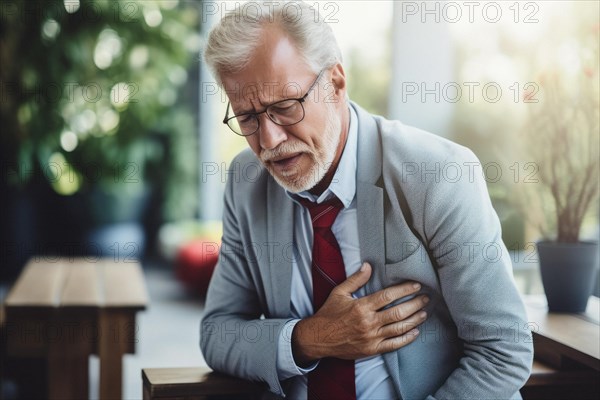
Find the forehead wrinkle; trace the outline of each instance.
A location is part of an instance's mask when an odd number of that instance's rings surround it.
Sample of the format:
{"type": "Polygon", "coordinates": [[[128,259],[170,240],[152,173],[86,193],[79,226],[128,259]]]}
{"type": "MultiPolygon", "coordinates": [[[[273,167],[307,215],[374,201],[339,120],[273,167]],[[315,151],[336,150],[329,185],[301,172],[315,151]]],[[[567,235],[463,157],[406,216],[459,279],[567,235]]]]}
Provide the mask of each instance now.
{"type": "MultiPolygon", "coordinates": [[[[252,113],[260,113],[273,104],[285,100],[298,98],[300,96],[294,95],[295,96],[285,95],[285,92],[284,95],[277,95],[269,96],[273,99],[270,101],[265,101],[261,100],[258,96],[248,99],[249,102],[252,103],[252,100],[256,100],[263,107],[259,112],[253,104],[252,109],[243,108],[234,114],[238,115],[252,113]]],[[[233,103],[232,106],[233,109],[233,103]]]]}
{"type": "MultiPolygon", "coordinates": [[[[244,101],[244,105],[247,101],[251,104],[251,108],[242,107],[242,108],[237,111],[234,110],[236,115],[252,113],[258,113],[258,112],[254,103],[254,102],[258,102],[258,104],[260,104],[262,108],[266,108],[265,104],[260,98],[254,97],[246,101],[244,101]]],[[[232,107],[233,109],[233,105],[232,103],[232,107]]]]}

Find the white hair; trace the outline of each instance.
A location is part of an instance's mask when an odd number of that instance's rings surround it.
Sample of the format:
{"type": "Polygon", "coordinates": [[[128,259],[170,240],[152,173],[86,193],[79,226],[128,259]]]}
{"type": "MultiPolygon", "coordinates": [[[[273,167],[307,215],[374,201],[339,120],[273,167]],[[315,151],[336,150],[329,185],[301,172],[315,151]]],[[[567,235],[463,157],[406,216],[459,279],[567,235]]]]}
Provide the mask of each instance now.
{"type": "Polygon", "coordinates": [[[241,70],[250,62],[253,52],[259,44],[263,30],[267,24],[275,24],[285,32],[296,46],[308,66],[316,73],[323,69],[342,62],[342,56],[336,39],[331,28],[319,14],[317,9],[302,1],[282,1],[278,2],[249,2],[236,5],[235,9],[227,13],[209,34],[204,53],[204,58],[218,84],[222,86],[221,73],[226,72],[234,73],[241,70]]]}

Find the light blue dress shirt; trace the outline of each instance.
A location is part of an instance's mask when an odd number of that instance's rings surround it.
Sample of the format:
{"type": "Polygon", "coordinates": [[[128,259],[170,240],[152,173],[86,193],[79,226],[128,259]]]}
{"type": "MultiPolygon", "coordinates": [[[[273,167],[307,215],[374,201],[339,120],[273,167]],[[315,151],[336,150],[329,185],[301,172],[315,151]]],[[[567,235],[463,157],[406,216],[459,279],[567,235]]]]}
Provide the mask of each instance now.
{"type": "MultiPolygon", "coordinates": [[[[291,378],[292,382],[286,394],[293,399],[307,399],[307,373],[317,367],[318,361],[306,369],[298,367],[293,358],[291,343],[292,330],[298,321],[313,314],[311,265],[313,232],[309,211],[302,206],[295,208],[294,223],[294,258],[292,262],[291,300],[291,312],[293,319],[287,322],[278,339],[277,370],[280,381],[291,378]]],[[[350,107],[350,121],[347,141],[337,169],[330,185],[319,197],[315,196],[306,191],[297,194],[287,193],[294,201],[301,197],[320,203],[336,195],[345,206],[337,217],[332,227],[332,231],[339,244],[344,262],[347,277],[358,271],[361,265],[356,209],[356,185],[358,129],[356,112],[350,107]]],[[[381,354],[355,360],[355,378],[357,399],[395,399],[397,395],[381,354]]],[[[364,286],[352,295],[356,298],[365,296],[364,286]]]]}

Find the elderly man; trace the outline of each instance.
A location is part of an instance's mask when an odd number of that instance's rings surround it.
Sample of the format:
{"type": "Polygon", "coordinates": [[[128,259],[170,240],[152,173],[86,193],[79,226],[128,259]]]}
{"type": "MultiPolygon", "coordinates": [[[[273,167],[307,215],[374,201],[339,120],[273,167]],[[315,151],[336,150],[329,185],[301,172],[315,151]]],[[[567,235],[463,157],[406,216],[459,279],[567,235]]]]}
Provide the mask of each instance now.
{"type": "Polygon", "coordinates": [[[499,399],[520,398],[519,390],[529,375],[533,351],[523,306],[512,279],[511,265],[478,161],[470,150],[428,133],[366,112],[347,98],[347,84],[339,49],[331,30],[306,3],[273,2],[240,7],[225,16],[209,35],[204,58],[230,99],[224,121],[232,131],[245,137],[250,148],[237,156],[231,169],[254,172],[228,178],[224,203],[221,255],[209,288],[201,330],[201,348],[208,364],[214,369],[251,380],[266,382],[271,393],[292,398],[329,399],[499,399]]]}

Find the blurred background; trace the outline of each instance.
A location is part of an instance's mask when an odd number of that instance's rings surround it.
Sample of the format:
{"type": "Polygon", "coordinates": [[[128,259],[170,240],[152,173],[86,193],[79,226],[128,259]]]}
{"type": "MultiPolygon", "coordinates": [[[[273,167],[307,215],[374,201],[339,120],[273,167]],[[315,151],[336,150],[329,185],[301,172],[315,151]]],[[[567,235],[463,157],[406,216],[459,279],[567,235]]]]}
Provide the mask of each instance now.
{"type": "MultiPolygon", "coordinates": [[[[63,1],[2,1],[1,82],[2,236],[2,279],[14,278],[25,260],[33,254],[93,253],[117,257],[172,257],[179,240],[205,230],[218,237],[218,223],[200,227],[195,222],[220,220],[222,191],[231,158],[247,144],[220,123],[227,101],[199,60],[204,34],[236,2],[165,1],[63,1]]],[[[522,248],[549,229],[535,210],[521,210],[516,188],[537,178],[541,159],[527,149],[532,135],[539,145],[553,145],[531,121],[567,118],[579,104],[587,105],[586,114],[576,119],[577,136],[597,136],[598,79],[598,5],[596,1],[488,3],[467,6],[456,2],[425,3],[380,1],[360,2],[315,2],[315,10],[336,32],[345,60],[351,99],[374,113],[401,120],[471,147],[484,164],[490,192],[505,224],[509,248],[522,248]],[[550,105],[551,90],[563,99],[577,99],[577,103],[550,105]]],[[[587,214],[582,233],[592,236],[597,228],[597,213],[587,214]]]]}
{"type": "MultiPolygon", "coordinates": [[[[158,304],[140,323],[164,325],[170,312],[184,340],[176,347],[130,362],[134,367],[202,364],[197,345],[197,328],[208,274],[218,251],[222,194],[232,157],[247,144],[221,124],[227,101],[200,60],[207,30],[237,2],[209,2],[182,0],[107,1],[99,0],[2,0],[0,11],[0,151],[1,175],[0,277],[4,295],[29,258],[35,255],[100,256],[119,260],[140,259],[145,269],[152,301],[158,304]]],[[[562,200],[546,179],[558,175],[561,193],[577,193],[575,225],[579,223],[577,240],[598,240],[599,3],[595,1],[434,2],[384,1],[312,1],[313,7],[334,30],[342,49],[351,99],[371,112],[428,130],[471,148],[482,161],[492,201],[502,221],[503,238],[512,253],[518,287],[523,293],[542,293],[534,242],[542,238],[555,239],[559,231],[556,206],[562,200]]],[[[140,398],[139,369],[132,368],[129,398],[140,398]]],[[[140,340],[150,350],[150,343],[173,343],[173,331],[158,338],[140,340]]],[[[148,335],[153,329],[141,327],[140,335],[148,335]]]]}

